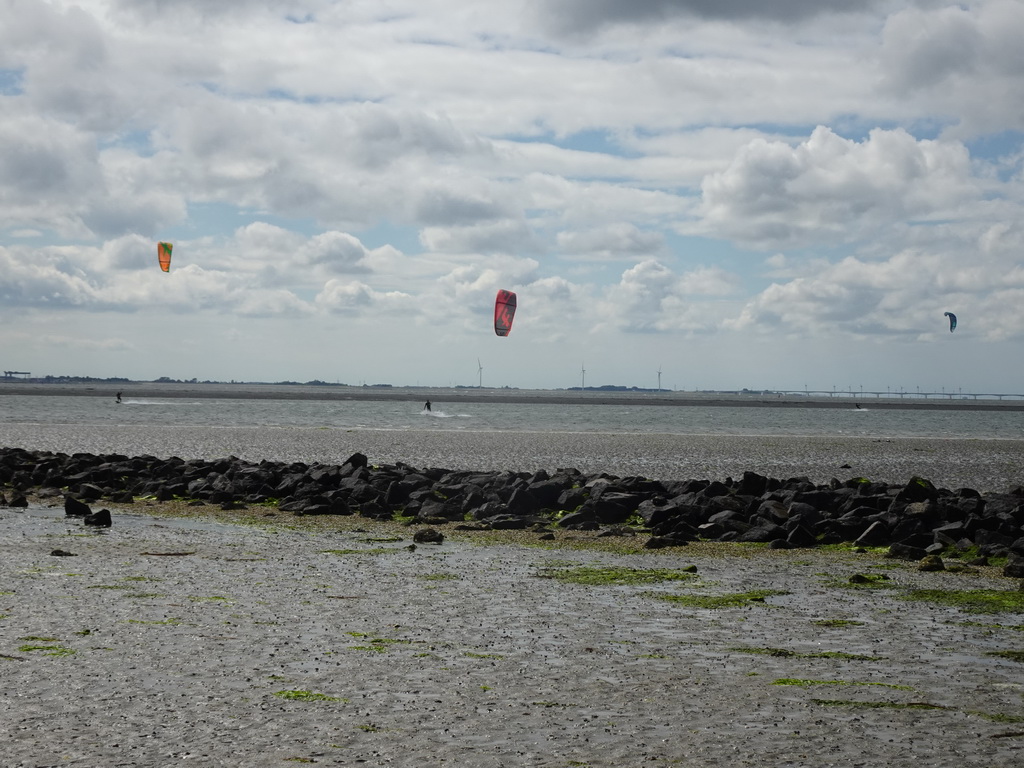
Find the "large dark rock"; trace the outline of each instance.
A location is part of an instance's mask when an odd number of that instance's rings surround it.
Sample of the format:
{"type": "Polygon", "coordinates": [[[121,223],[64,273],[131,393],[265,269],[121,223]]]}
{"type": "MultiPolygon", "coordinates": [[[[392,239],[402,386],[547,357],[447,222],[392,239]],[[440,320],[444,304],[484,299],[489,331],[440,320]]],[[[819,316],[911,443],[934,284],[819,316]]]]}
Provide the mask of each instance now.
{"type": "Polygon", "coordinates": [[[699,494],[703,497],[708,499],[712,499],[732,494],[732,488],[728,485],[722,482],[717,481],[713,481],[701,490],[699,494]]]}
{"type": "Polygon", "coordinates": [[[279,511],[291,511],[298,516],[327,515],[348,515],[353,513],[347,503],[341,497],[331,497],[325,494],[296,500],[279,506],[279,511]]]}
{"type": "Polygon", "coordinates": [[[591,510],[599,523],[609,525],[624,524],[636,510],[641,499],[637,494],[612,491],[605,489],[599,493],[590,497],[583,505],[582,510],[591,510]]]}
{"type": "Polygon", "coordinates": [[[581,487],[572,487],[562,492],[556,501],[556,507],[560,510],[575,510],[579,509],[589,496],[589,492],[585,489],[581,487]]]}
{"type": "Polygon", "coordinates": [[[655,535],[679,541],[697,541],[700,537],[697,527],[691,525],[684,520],[677,520],[672,526],[666,525],[658,526],[657,530],[652,531],[655,535]]]}
{"type": "Polygon", "coordinates": [[[425,528],[417,531],[413,537],[413,541],[418,544],[431,543],[440,545],[444,539],[443,533],[432,528],[425,528]]]}
{"type": "Polygon", "coordinates": [[[726,509],[712,514],[707,518],[707,522],[713,524],[721,526],[726,530],[735,530],[737,533],[744,532],[751,527],[747,520],[747,516],[743,511],[732,509],[726,509]]]}
{"type": "Polygon", "coordinates": [[[566,477],[540,480],[530,483],[525,490],[534,501],[538,507],[552,509],[556,508],[560,497],[568,489],[566,484],[571,484],[571,480],[566,477]]]}
{"type": "Polygon", "coordinates": [[[486,520],[498,516],[503,516],[508,515],[508,508],[503,502],[497,501],[487,501],[473,509],[470,513],[473,519],[480,520],[486,520]]]}
{"type": "Polygon", "coordinates": [[[769,478],[750,471],[745,471],[735,490],[738,495],[755,496],[760,496],[765,493],[769,482],[769,478]]]}
{"type": "Polygon", "coordinates": [[[817,538],[813,532],[802,526],[797,526],[787,532],[786,540],[792,548],[808,548],[813,547],[818,543],[817,538]]]}
{"type": "Polygon", "coordinates": [[[750,528],[736,537],[735,541],[740,542],[767,543],[776,540],[785,540],[787,533],[782,527],[770,522],[764,522],[760,524],[750,528]]]}
{"type": "Polygon", "coordinates": [[[558,522],[559,527],[571,530],[597,530],[600,526],[593,510],[581,510],[581,511],[568,514],[562,517],[558,522]]]}
{"type": "Polygon", "coordinates": [[[677,520],[697,520],[698,508],[672,500],[667,501],[659,496],[654,498],[642,501],[637,505],[636,512],[648,527],[655,527],[667,522],[673,522],[677,520]]]}
{"type": "Polygon", "coordinates": [[[781,525],[785,524],[788,520],[791,514],[789,505],[777,499],[766,499],[759,504],[754,513],[755,516],[766,520],[770,520],[775,523],[781,525]]]}
{"type": "Polygon", "coordinates": [[[916,502],[933,501],[937,499],[939,494],[934,485],[928,480],[915,476],[907,482],[892,501],[893,507],[899,509],[916,502]]]}
{"type": "Polygon", "coordinates": [[[389,505],[401,505],[407,503],[414,492],[429,488],[430,480],[424,476],[413,473],[400,479],[392,480],[388,485],[382,502],[389,505]]]}
{"type": "Polygon", "coordinates": [[[106,509],[101,509],[96,512],[89,515],[83,518],[83,524],[87,526],[108,528],[112,526],[112,519],[110,511],[106,509]]]}
{"type": "Polygon", "coordinates": [[[487,527],[494,530],[524,530],[528,528],[533,529],[545,528],[549,521],[544,518],[538,517],[511,515],[500,514],[489,518],[486,521],[487,527]]]}
{"type": "Polygon", "coordinates": [[[459,504],[451,500],[443,500],[432,497],[422,499],[416,516],[419,521],[434,524],[449,522],[460,521],[464,519],[464,514],[459,504]]]}
{"type": "Polygon", "coordinates": [[[899,559],[921,561],[927,554],[924,548],[898,542],[891,545],[887,552],[887,557],[899,559]]]}
{"type": "Polygon", "coordinates": [[[1010,552],[1007,562],[1003,569],[1003,575],[1008,577],[1017,578],[1024,578],[1024,557],[1014,552],[1010,552]]]}
{"type": "Polygon", "coordinates": [[[85,517],[91,514],[92,510],[87,504],[72,496],[69,495],[64,498],[64,505],[65,515],[69,517],[85,517]]]}
{"type": "Polygon", "coordinates": [[[649,549],[661,549],[670,547],[685,546],[689,543],[685,540],[680,540],[670,536],[651,536],[644,544],[644,548],[649,549]]]}
{"type": "Polygon", "coordinates": [[[363,454],[357,451],[347,458],[343,465],[348,465],[355,469],[368,467],[368,458],[363,454]]]}
{"type": "Polygon", "coordinates": [[[518,515],[529,516],[536,515],[542,507],[541,503],[529,488],[524,487],[514,489],[509,497],[506,505],[509,513],[513,515],[518,515]]]}
{"type": "Polygon", "coordinates": [[[77,486],[77,494],[79,498],[88,501],[95,501],[105,496],[106,492],[103,488],[91,483],[82,483],[77,486]]]}

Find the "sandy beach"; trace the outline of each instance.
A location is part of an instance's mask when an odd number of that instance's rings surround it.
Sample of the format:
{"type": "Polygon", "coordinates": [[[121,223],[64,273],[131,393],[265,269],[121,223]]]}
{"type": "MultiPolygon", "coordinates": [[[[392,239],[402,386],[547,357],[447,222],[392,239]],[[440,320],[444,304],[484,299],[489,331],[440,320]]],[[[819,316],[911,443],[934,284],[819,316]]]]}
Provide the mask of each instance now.
{"type": "Polygon", "coordinates": [[[410,533],[297,527],[287,516],[225,521],[144,516],[117,511],[110,531],[93,532],[56,509],[0,510],[0,670],[0,741],[8,766],[326,765],[465,766],[982,766],[1014,764],[1024,746],[1024,680],[1020,661],[991,654],[1023,647],[1019,614],[974,614],[928,601],[908,600],[912,589],[1009,590],[1018,586],[993,569],[923,574],[912,565],[868,554],[758,551],[699,545],[656,553],[578,549],[564,539],[557,548],[451,540],[410,549],[410,533]],[[630,584],[615,579],[656,570],[677,580],[630,584]],[[848,581],[853,573],[885,578],[878,588],[854,588],[848,581]],[[595,583],[565,582],[581,573],[595,583]]]}

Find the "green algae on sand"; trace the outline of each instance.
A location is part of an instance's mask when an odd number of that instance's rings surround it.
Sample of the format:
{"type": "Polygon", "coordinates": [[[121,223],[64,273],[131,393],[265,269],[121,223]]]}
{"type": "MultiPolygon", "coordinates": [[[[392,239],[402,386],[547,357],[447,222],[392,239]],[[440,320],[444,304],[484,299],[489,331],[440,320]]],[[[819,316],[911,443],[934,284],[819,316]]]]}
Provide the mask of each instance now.
{"type": "Polygon", "coordinates": [[[684,607],[710,609],[720,609],[746,606],[752,603],[764,603],[768,597],[786,595],[789,591],[769,589],[761,589],[738,593],[731,593],[715,595],[703,595],[691,594],[681,595],[648,593],[649,596],[668,601],[684,607]]]}
{"type": "Polygon", "coordinates": [[[1024,590],[997,590],[993,589],[967,590],[913,589],[901,596],[904,600],[935,602],[971,613],[1024,613],[1024,590]]]}
{"type": "Polygon", "coordinates": [[[649,584],[670,581],[681,581],[696,578],[696,568],[691,566],[683,569],[650,569],[619,567],[581,567],[545,568],[536,574],[543,578],[550,578],[569,583],[595,586],[608,585],[649,584]]]}

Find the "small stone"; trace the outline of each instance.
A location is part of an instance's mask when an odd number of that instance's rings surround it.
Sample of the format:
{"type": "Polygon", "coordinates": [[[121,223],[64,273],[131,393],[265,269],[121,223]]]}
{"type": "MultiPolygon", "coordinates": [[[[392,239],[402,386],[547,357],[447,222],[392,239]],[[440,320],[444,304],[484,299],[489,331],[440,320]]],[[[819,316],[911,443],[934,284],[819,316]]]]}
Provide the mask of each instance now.
{"type": "Polygon", "coordinates": [[[432,528],[426,528],[418,531],[414,535],[412,540],[416,543],[431,543],[440,545],[444,539],[443,533],[432,528]]]}
{"type": "Polygon", "coordinates": [[[83,518],[83,524],[87,526],[98,527],[104,527],[108,528],[112,526],[112,520],[110,511],[106,509],[102,509],[83,518]]]}

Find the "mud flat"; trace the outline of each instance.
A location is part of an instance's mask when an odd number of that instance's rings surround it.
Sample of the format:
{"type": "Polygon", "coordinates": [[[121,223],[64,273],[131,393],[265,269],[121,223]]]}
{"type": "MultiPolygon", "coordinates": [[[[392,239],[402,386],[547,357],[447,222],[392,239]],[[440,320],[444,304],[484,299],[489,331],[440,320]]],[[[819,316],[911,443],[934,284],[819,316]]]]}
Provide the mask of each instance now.
{"type": "Polygon", "coordinates": [[[564,538],[557,549],[451,540],[410,549],[410,531],[395,535],[326,528],[295,528],[291,518],[183,519],[116,513],[110,530],[96,534],[54,508],[0,511],[0,733],[5,765],[164,766],[188,760],[198,765],[543,766],[739,765],[850,766],[980,766],[1016,764],[1024,747],[1023,642],[1018,584],[988,569],[932,573],[870,553],[770,551],[700,545],[653,553],[580,549],[564,538]],[[999,613],[976,613],[938,601],[966,593],[1002,596],[999,613]],[[851,585],[855,573],[868,577],[866,586],[851,585]]]}

